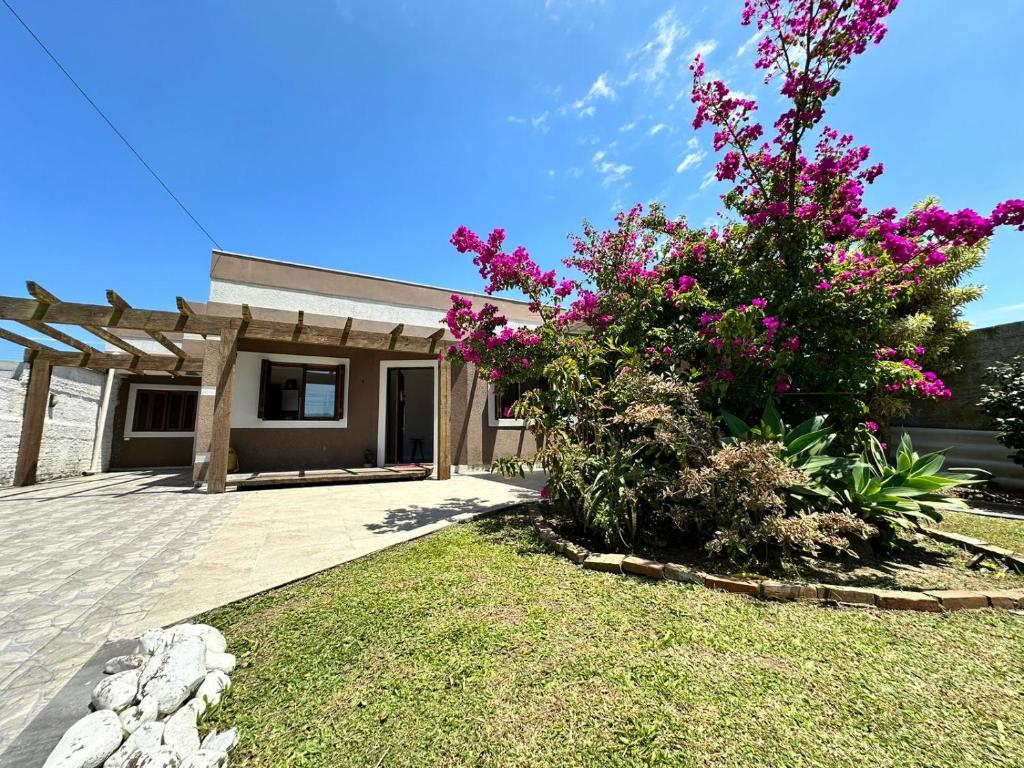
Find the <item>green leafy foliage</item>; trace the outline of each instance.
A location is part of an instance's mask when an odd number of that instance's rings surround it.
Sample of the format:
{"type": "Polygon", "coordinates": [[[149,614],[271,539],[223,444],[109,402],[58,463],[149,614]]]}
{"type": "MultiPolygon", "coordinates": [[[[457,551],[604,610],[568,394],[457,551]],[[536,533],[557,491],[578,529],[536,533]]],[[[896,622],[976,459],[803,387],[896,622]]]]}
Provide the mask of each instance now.
{"type": "Polygon", "coordinates": [[[1024,355],[1019,355],[1010,360],[999,363],[987,369],[987,375],[991,383],[982,384],[984,395],[979,404],[990,416],[997,430],[997,439],[1011,451],[1010,457],[1016,464],[1024,464],[1024,355]]]}
{"type": "Polygon", "coordinates": [[[866,436],[867,444],[856,462],[832,485],[841,504],[866,521],[877,525],[889,541],[899,531],[915,530],[923,524],[940,522],[943,511],[964,511],[968,507],[961,499],[946,495],[946,491],[958,486],[981,482],[973,473],[945,473],[941,471],[947,449],[921,456],[914,451],[909,436],[904,434],[897,449],[895,466],[890,463],[880,442],[872,435],[866,436]]]}
{"type": "Polygon", "coordinates": [[[837,434],[826,425],[827,416],[817,415],[792,428],[787,428],[773,404],[769,401],[758,424],[752,426],[731,414],[723,413],[723,419],[732,436],[727,440],[733,444],[748,442],[774,443],[779,460],[800,472],[804,479],[790,484],[787,490],[790,510],[795,513],[811,510],[819,512],[838,511],[856,518],[880,535],[879,542],[884,546],[893,545],[901,532],[916,530],[923,524],[939,522],[943,511],[967,509],[964,501],[945,494],[952,488],[981,481],[980,470],[942,473],[946,450],[920,456],[914,451],[910,438],[904,435],[897,449],[894,464],[890,463],[881,442],[871,433],[863,434],[864,448],[856,455],[829,455],[828,451],[835,443],[837,434]]]}

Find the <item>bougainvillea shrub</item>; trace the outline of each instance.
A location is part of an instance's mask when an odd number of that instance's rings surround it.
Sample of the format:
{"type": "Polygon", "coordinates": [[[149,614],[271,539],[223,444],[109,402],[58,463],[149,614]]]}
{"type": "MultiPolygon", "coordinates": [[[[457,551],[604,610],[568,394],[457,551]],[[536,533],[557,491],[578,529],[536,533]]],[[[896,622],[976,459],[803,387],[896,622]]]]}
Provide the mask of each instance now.
{"type": "Polygon", "coordinates": [[[653,427],[615,442],[605,437],[620,427],[632,380],[656,381],[676,393],[637,401],[641,408],[680,409],[681,422],[692,424],[691,396],[707,414],[725,409],[745,418],[761,410],[766,398],[777,398],[781,412],[791,420],[824,411],[848,434],[872,417],[871,407],[892,398],[948,398],[951,394],[907,318],[960,279],[945,267],[953,253],[980,248],[998,225],[1024,230],[1024,200],[1008,200],[985,215],[972,210],[948,211],[933,201],[903,213],[894,208],[868,209],[864,191],[884,170],[852,136],[824,124],[826,105],[840,91],[840,73],[870,46],[881,42],[897,0],[746,0],[741,21],[761,31],[755,66],[780,92],[785,108],[769,125],[758,121],[759,105],[708,75],[699,56],[692,63],[693,128],[709,132],[720,158],[715,173],[732,187],[723,196],[723,225],[695,228],[656,205],[620,213],[614,228],[603,232],[588,224],[572,242],[568,276],[542,270],[522,246],[506,250],[504,229],[495,229],[485,239],[461,226],[451,240],[460,253],[471,253],[489,293],[514,289],[528,296],[537,325],[513,328],[491,303],[478,307],[456,295],[446,321],[459,342],[447,354],[474,364],[493,383],[548,381],[518,407],[534,424],[542,443],[540,458],[552,474],[547,493],[567,505],[578,504],[580,489],[618,489],[613,523],[593,510],[580,514],[580,524],[627,541],[660,513],[660,502],[703,453],[690,443],[652,458],[652,445],[631,454],[629,440],[649,440],[653,427]],[[559,429],[572,438],[544,440],[559,429]]]}

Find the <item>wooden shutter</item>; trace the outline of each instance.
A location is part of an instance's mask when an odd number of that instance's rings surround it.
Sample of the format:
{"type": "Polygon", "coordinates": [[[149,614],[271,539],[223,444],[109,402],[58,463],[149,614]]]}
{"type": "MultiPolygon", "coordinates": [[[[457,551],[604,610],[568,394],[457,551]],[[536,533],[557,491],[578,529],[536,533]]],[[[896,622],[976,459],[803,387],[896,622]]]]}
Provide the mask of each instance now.
{"type": "Polygon", "coordinates": [[[270,368],[271,365],[269,360],[263,359],[261,362],[261,372],[258,403],[258,417],[261,421],[265,418],[266,406],[266,400],[269,386],[270,368]]]}

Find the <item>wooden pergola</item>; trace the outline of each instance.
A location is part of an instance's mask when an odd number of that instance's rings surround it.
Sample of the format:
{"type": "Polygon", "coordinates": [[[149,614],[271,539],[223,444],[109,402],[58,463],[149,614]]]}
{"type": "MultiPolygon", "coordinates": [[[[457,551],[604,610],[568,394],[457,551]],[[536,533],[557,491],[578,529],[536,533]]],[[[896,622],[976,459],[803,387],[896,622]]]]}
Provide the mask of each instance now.
{"type": "MultiPolygon", "coordinates": [[[[0,296],[0,319],[14,321],[77,351],[61,351],[0,327],[0,338],[25,347],[25,361],[31,365],[14,485],[34,484],[49,392],[50,379],[53,366],[81,367],[97,371],[121,370],[132,373],[201,378],[201,387],[196,419],[194,481],[207,483],[208,492],[219,493],[226,489],[234,373],[238,344],[241,339],[309,344],[332,348],[356,348],[436,355],[448,347],[443,330],[423,329],[423,336],[401,324],[387,330],[354,327],[353,319],[292,313],[272,309],[189,302],[177,296],[177,312],[134,308],[112,289],[107,291],[107,305],[64,302],[35,282],[27,282],[29,298],[0,296]],[[103,351],[51,326],[76,325],[121,352],[103,351]],[[137,341],[142,336],[157,342],[167,353],[154,354],[139,348],[123,335],[137,341]],[[115,331],[132,332],[119,336],[115,331]]],[[[450,364],[443,360],[439,363],[437,396],[438,434],[437,479],[450,478],[450,364]]]]}

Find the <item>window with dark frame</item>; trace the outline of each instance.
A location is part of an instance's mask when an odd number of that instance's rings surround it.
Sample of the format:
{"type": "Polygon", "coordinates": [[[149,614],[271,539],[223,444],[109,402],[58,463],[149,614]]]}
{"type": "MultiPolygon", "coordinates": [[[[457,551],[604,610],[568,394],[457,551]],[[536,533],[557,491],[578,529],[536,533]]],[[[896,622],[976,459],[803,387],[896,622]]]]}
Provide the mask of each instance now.
{"type": "Polygon", "coordinates": [[[537,386],[536,384],[524,384],[520,382],[507,382],[500,388],[495,385],[493,398],[494,406],[494,420],[517,420],[520,418],[512,414],[512,408],[524,394],[537,386]]]}
{"type": "Polygon", "coordinates": [[[195,390],[159,389],[135,389],[134,411],[132,415],[132,432],[194,432],[198,394],[195,390]]]}
{"type": "Polygon", "coordinates": [[[344,419],[344,392],[346,369],[345,364],[333,366],[314,364],[291,363],[262,360],[261,371],[258,418],[265,421],[331,420],[335,421],[344,419]]]}

